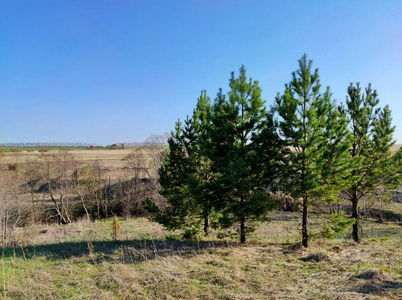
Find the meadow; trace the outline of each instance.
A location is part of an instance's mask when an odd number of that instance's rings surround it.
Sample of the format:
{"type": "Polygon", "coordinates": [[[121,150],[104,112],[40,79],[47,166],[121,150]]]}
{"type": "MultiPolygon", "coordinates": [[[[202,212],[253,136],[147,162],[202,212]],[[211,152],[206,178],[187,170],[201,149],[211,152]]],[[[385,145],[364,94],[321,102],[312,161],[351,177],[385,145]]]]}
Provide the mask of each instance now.
{"type": "MultiPolygon", "coordinates": [[[[229,237],[220,240],[215,235],[195,241],[178,241],[173,239],[175,233],[165,231],[160,225],[141,217],[121,221],[121,235],[119,240],[113,240],[111,220],[91,222],[83,221],[66,225],[38,226],[19,228],[18,234],[30,240],[30,246],[3,249],[2,253],[0,277],[0,291],[3,299],[402,299],[402,252],[400,247],[402,243],[401,222],[378,223],[375,219],[364,221],[365,240],[360,244],[353,243],[348,236],[340,236],[332,240],[316,238],[308,249],[299,246],[301,219],[298,213],[275,212],[271,214],[272,222],[260,224],[246,244],[241,244],[229,237]]],[[[318,230],[324,219],[316,215],[311,215],[312,230],[318,230]]],[[[392,204],[391,208],[400,212],[402,204],[392,204]]]]}
{"type": "MultiPolygon", "coordinates": [[[[68,152],[74,156],[77,161],[84,163],[92,162],[96,160],[101,160],[106,166],[115,167],[119,167],[123,166],[123,159],[134,150],[132,149],[118,149],[120,150],[112,149],[96,149],[98,150],[70,148],[72,149],[61,149],[64,150],[68,150],[68,152]]],[[[46,149],[46,152],[42,152],[37,149],[32,148],[27,150],[23,149],[17,152],[4,151],[2,157],[1,155],[0,161],[4,163],[11,163],[18,162],[25,163],[39,158],[41,154],[46,153],[55,153],[59,150],[52,150],[46,149]]]]}
{"type": "MultiPolygon", "coordinates": [[[[353,242],[349,231],[330,240],[319,234],[328,217],[327,207],[322,204],[312,205],[309,222],[313,238],[308,249],[301,247],[301,213],[275,211],[269,214],[272,221],[258,223],[255,231],[249,234],[245,244],[238,243],[238,227],[234,226],[223,231],[213,231],[209,237],[200,237],[196,240],[180,240],[180,231],[171,232],[144,217],[119,217],[121,229],[119,239],[114,239],[112,232],[112,219],[94,219],[90,221],[84,216],[79,217],[69,224],[59,225],[55,223],[31,222],[15,227],[12,232],[12,246],[3,247],[0,268],[0,294],[2,299],[402,299],[402,203],[392,202],[375,202],[370,206],[370,214],[362,218],[363,241],[359,244],[353,242]]],[[[80,166],[99,161],[108,169],[108,175],[123,169],[127,164],[127,157],[133,150],[69,150],[80,166]]],[[[8,152],[0,158],[4,166],[16,162],[22,166],[39,158],[44,153],[23,151],[19,152],[8,152]]],[[[345,202],[340,207],[346,215],[350,214],[350,204],[345,202]]],[[[3,168],[3,174],[15,172],[3,168]]],[[[143,149],[141,153],[146,156],[149,150],[143,149]]]]}

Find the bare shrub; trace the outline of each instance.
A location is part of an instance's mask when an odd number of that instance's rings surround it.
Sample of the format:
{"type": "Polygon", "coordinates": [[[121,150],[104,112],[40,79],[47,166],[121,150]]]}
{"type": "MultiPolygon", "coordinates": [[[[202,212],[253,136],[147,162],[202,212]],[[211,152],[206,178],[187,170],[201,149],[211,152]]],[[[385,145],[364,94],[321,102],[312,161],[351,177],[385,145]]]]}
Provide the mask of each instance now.
{"type": "Polygon", "coordinates": [[[138,211],[142,209],[141,203],[144,199],[143,195],[144,191],[144,181],[143,179],[149,175],[147,164],[147,158],[141,149],[135,149],[129,154],[124,158],[125,162],[125,169],[128,173],[129,177],[132,177],[132,179],[129,183],[129,189],[125,192],[122,200],[123,208],[123,212],[126,217],[130,217],[131,211],[138,211]]]}
{"type": "Polygon", "coordinates": [[[45,188],[43,192],[49,196],[54,205],[53,207],[57,213],[61,223],[66,224],[72,222],[71,210],[72,206],[71,202],[74,198],[73,179],[73,174],[77,167],[77,162],[69,152],[65,150],[61,150],[56,153],[51,154],[43,153],[40,159],[41,173],[41,180],[45,188]]]}
{"type": "Polygon", "coordinates": [[[23,213],[23,207],[20,203],[20,196],[21,194],[19,190],[18,179],[18,172],[14,170],[11,172],[1,172],[0,175],[0,246],[7,247],[11,245],[13,240],[13,232],[15,228],[20,220],[23,213]]]}
{"type": "Polygon", "coordinates": [[[18,168],[18,164],[16,163],[9,163],[7,167],[9,171],[16,171],[18,168]]]}
{"type": "Polygon", "coordinates": [[[289,195],[286,194],[280,191],[278,191],[274,193],[270,191],[268,193],[270,197],[281,202],[281,210],[284,211],[297,212],[301,211],[301,205],[302,201],[299,199],[295,199],[289,195]]]}

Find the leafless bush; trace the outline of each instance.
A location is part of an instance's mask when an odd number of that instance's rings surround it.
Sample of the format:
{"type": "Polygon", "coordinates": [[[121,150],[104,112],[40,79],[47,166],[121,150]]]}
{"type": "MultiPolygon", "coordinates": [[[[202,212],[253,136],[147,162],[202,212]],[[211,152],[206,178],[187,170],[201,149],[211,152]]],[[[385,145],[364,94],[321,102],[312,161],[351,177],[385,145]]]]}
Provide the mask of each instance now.
{"type": "Polygon", "coordinates": [[[0,175],[0,246],[5,247],[9,246],[12,242],[13,238],[13,233],[14,229],[20,220],[22,215],[22,207],[20,204],[20,194],[18,182],[18,171],[13,171],[11,172],[2,172],[0,175]]]}
{"type": "MultiPolygon", "coordinates": [[[[18,224],[24,226],[35,223],[59,223],[66,224],[84,216],[89,220],[105,218],[115,215],[128,217],[133,216],[141,216],[147,214],[141,204],[147,197],[163,208],[164,198],[159,195],[158,169],[163,160],[165,151],[159,142],[149,139],[146,148],[135,149],[124,160],[125,167],[111,167],[107,168],[101,160],[83,162],[79,161],[67,150],[43,152],[30,161],[19,161],[17,156],[15,162],[7,158],[0,169],[1,176],[17,177],[9,180],[13,185],[4,183],[0,186],[13,186],[13,196],[7,196],[8,205],[3,207],[7,213],[7,222],[12,222],[10,205],[15,205],[17,197],[22,204],[23,202],[24,212],[19,211],[19,219],[18,224]]],[[[11,195],[9,190],[2,189],[1,193],[11,195]]]]}
{"type": "Polygon", "coordinates": [[[279,200],[281,203],[281,210],[283,211],[287,211],[296,212],[300,211],[301,203],[300,199],[295,199],[292,197],[280,191],[279,191],[275,193],[271,192],[268,192],[269,196],[276,200],[279,200]]]}
{"type": "Polygon", "coordinates": [[[72,204],[71,202],[74,198],[73,185],[73,175],[77,167],[77,163],[73,156],[67,151],[61,150],[56,153],[43,153],[40,159],[40,164],[41,168],[40,172],[41,174],[40,178],[45,188],[43,192],[50,197],[61,223],[65,224],[73,222],[71,214],[72,204]]]}

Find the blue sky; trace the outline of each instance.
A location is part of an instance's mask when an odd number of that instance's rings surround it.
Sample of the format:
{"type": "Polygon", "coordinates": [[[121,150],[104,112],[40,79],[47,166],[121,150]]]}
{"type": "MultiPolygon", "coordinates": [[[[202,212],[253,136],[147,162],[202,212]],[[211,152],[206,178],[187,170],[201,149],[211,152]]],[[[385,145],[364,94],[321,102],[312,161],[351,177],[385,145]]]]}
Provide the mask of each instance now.
{"type": "Polygon", "coordinates": [[[370,83],[378,91],[381,106],[388,104],[392,110],[393,122],[396,126],[395,138],[402,144],[402,0],[375,1],[253,1],[195,0],[177,1],[67,0],[0,0],[0,99],[1,103],[0,142],[83,142],[103,144],[122,142],[143,141],[153,133],[161,134],[172,130],[177,119],[191,114],[201,90],[206,89],[209,96],[214,97],[221,86],[226,92],[230,73],[245,64],[249,76],[259,81],[268,105],[272,103],[275,96],[291,78],[291,72],[297,68],[297,61],[305,52],[314,62],[314,67],[319,67],[322,85],[330,85],[335,99],[344,101],[349,83],[359,81],[363,87],[370,83]]]}

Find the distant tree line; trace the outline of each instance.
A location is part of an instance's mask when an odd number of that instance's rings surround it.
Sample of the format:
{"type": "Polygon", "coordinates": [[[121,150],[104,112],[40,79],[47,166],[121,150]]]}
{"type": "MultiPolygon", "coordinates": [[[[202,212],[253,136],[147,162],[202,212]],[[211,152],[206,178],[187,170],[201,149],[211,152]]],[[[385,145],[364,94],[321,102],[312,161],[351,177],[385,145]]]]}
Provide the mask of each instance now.
{"type": "MultiPolygon", "coordinates": [[[[47,143],[41,142],[31,142],[23,143],[0,143],[0,147],[15,148],[95,148],[102,147],[104,146],[94,143],[65,143],[51,142],[47,143]]],[[[153,134],[143,142],[122,142],[111,144],[106,146],[106,148],[113,149],[123,149],[129,147],[146,147],[150,145],[154,146],[155,145],[163,146],[167,145],[167,139],[169,138],[169,134],[166,133],[162,135],[153,134]]]]}
{"type": "Polygon", "coordinates": [[[311,206],[318,201],[328,203],[338,203],[347,199],[352,203],[351,219],[339,214],[332,214],[325,229],[329,235],[340,232],[351,225],[354,241],[360,242],[358,202],[380,192],[384,195],[388,189],[398,186],[401,178],[401,150],[392,155],[393,135],[395,128],[391,123],[391,115],[388,105],[380,109],[377,93],[370,85],[362,92],[359,83],[349,85],[345,102],[337,105],[334,101],[329,87],[322,89],[317,69],[312,69],[312,61],[303,55],[296,70],[282,93],[278,93],[272,105],[268,109],[261,97],[259,82],[246,77],[246,69],[242,65],[238,78],[232,73],[229,82],[229,90],[226,95],[220,90],[213,101],[202,91],[192,115],[183,122],[179,120],[169,140],[169,151],[159,171],[160,194],[166,198],[168,205],[161,207],[150,199],[142,203],[152,215],[152,219],[171,229],[184,229],[187,236],[193,236],[202,231],[208,236],[210,228],[225,228],[237,222],[241,243],[245,242],[247,232],[253,229],[253,221],[266,219],[267,212],[279,207],[278,194],[302,202],[302,246],[308,247],[310,236],[308,217],[311,206]]]}
{"type": "Polygon", "coordinates": [[[54,142],[50,143],[40,143],[33,142],[29,143],[0,143],[0,147],[4,147],[25,148],[32,148],[53,147],[58,148],[71,147],[75,147],[80,148],[94,146],[94,147],[98,147],[100,145],[85,143],[58,143],[54,142]]]}

